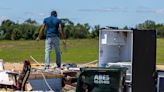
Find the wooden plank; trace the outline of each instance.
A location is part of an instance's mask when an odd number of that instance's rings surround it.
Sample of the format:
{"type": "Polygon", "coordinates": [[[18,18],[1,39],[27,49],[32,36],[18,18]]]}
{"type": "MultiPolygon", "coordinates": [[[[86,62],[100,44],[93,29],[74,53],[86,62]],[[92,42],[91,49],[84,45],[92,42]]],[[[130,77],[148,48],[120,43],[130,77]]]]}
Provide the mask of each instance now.
{"type": "Polygon", "coordinates": [[[156,69],[159,70],[164,70],[164,65],[156,65],[156,69]]]}

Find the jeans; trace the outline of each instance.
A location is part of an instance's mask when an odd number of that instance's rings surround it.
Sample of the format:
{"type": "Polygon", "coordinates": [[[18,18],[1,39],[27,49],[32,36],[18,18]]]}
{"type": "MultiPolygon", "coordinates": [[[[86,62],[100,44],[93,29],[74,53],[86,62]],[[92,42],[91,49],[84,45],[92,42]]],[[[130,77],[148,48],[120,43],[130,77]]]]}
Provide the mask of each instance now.
{"type": "Polygon", "coordinates": [[[49,66],[50,64],[50,54],[52,47],[53,46],[55,50],[56,56],[56,63],[57,67],[60,67],[61,65],[61,57],[59,43],[59,37],[57,36],[53,37],[50,37],[46,38],[46,42],[45,55],[45,66],[49,66]]]}

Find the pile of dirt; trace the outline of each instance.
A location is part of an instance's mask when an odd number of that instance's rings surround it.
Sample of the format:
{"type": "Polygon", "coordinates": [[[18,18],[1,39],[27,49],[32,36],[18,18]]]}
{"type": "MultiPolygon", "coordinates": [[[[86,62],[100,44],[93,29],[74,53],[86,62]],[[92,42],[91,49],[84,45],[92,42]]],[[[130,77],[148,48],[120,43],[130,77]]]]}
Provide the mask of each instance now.
{"type": "Polygon", "coordinates": [[[23,67],[23,63],[4,63],[4,70],[8,70],[18,72],[22,71],[23,67]]]}

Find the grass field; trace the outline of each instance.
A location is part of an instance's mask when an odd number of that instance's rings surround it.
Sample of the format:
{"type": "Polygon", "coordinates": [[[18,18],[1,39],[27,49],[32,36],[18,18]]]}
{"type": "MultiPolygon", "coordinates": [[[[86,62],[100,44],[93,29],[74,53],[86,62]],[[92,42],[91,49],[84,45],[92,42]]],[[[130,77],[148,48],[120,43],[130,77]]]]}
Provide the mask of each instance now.
{"type": "MultiPolygon", "coordinates": [[[[32,56],[38,61],[42,63],[44,63],[44,58],[45,52],[44,47],[45,49],[45,44],[43,40],[38,42],[36,41],[0,41],[0,57],[2,60],[3,58],[5,62],[21,62],[25,60],[25,59],[29,59],[32,61],[30,58],[30,56],[32,56]]],[[[84,63],[92,61],[98,59],[98,40],[94,39],[83,39],[81,40],[67,40],[67,51],[64,50],[62,44],[59,46],[61,46],[62,56],[62,62],[65,63],[84,63]]],[[[157,42],[157,63],[160,64],[164,64],[164,39],[158,39],[157,42]]],[[[51,63],[54,63],[55,61],[54,49],[51,54],[51,63]]]]}
{"type": "MultiPolygon", "coordinates": [[[[42,40],[38,42],[36,41],[0,41],[0,58],[4,59],[4,61],[9,62],[20,62],[25,60],[26,59],[30,59],[30,56],[32,56],[38,61],[44,63],[45,47],[45,41],[42,40]]],[[[94,60],[98,58],[98,40],[92,40],[85,39],[81,40],[67,40],[67,50],[65,51],[62,44],[59,46],[61,46],[62,58],[62,62],[67,63],[80,63],[89,62],[94,60]]],[[[55,62],[55,56],[54,49],[52,49],[51,58],[51,63],[54,62],[55,62]]]]}
{"type": "Polygon", "coordinates": [[[160,38],[162,39],[157,39],[157,54],[156,61],[157,59],[157,64],[164,64],[164,38],[160,38]]]}

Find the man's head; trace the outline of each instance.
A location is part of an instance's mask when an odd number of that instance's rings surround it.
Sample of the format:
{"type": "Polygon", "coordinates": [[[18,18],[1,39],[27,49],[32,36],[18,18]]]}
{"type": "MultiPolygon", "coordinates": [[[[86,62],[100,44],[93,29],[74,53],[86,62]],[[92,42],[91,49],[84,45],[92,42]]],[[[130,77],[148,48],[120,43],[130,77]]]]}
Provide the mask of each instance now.
{"type": "Polygon", "coordinates": [[[51,14],[51,16],[53,16],[57,17],[57,12],[56,11],[52,11],[51,14]]]}

